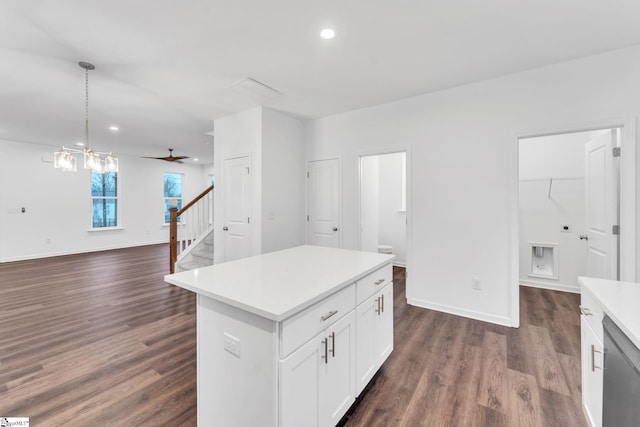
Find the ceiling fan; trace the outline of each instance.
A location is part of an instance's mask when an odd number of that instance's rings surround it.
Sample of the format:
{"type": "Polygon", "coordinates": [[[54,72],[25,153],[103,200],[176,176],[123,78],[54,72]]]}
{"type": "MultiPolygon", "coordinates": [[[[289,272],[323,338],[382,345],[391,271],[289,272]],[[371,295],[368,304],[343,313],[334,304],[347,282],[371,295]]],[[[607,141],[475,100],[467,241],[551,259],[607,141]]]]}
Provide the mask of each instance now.
{"type": "Polygon", "coordinates": [[[190,157],[186,156],[173,156],[173,148],[168,148],[169,152],[170,152],[169,156],[161,157],[141,157],[144,158],[154,159],[163,160],[169,162],[175,162],[181,164],[183,163],[182,159],[186,159],[190,157]]]}

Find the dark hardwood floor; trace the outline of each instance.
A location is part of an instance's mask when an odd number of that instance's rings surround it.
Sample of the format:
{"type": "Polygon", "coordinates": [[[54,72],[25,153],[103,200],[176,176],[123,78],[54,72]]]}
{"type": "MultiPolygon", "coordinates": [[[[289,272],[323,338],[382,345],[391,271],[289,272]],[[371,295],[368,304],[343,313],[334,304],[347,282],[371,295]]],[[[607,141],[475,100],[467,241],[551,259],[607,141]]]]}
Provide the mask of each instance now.
{"type": "MultiPolygon", "coordinates": [[[[0,264],[0,416],[29,416],[32,426],[86,426],[119,425],[152,426],[196,426],[196,370],[195,299],[193,294],[163,282],[167,270],[168,246],[159,245],[12,263],[0,264]]],[[[512,329],[406,305],[404,269],[394,269],[395,313],[395,351],[341,424],[345,426],[586,426],[580,404],[580,367],[579,296],[531,288],[521,289],[521,329],[512,329]]]]}

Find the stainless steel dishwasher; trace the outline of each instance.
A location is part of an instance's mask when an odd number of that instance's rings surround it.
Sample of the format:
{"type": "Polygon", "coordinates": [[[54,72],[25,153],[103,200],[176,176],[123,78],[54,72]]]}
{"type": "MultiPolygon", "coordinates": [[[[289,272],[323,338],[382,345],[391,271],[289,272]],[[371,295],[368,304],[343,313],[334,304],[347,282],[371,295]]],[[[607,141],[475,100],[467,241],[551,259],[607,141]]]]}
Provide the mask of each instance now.
{"type": "Polygon", "coordinates": [[[618,327],[609,317],[605,316],[602,322],[604,331],[604,353],[603,400],[603,427],[640,427],[640,350],[618,327]]]}

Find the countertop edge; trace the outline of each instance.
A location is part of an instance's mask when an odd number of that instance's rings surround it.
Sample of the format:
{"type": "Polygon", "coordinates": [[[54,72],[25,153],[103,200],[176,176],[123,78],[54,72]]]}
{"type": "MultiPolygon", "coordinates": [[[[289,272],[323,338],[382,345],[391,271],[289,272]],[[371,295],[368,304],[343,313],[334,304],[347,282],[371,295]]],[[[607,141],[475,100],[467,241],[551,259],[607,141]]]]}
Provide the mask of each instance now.
{"type": "Polygon", "coordinates": [[[276,313],[269,311],[263,310],[256,306],[245,304],[239,301],[222,296],[214,292],[190,284],[176,279],[170,275],[164,275],[165,282],[207,297],[226,304],[259,316],[275,322],[280,322],[302,311],[327,297],[339,291],[356,282],[367,275],[386,265],[394,263],[395,255],[392,257],[375,265],[359,274],[339,283],[334,286],[282,312],[276,313]]]}
{"type": "MultiPolygon", "coordinates": [[[[578,277],[578,281],[581,286],[581,290],[587,291],[592,298],[595,299],[602,308],[605,314],[609,316],[613,321],[634,344],[636,347],[640,348],[640,338],[634,331],[630,330],[625,320],[620,318],[616,312],[616,310],[609,306],[606,300],[601,297],[598,291],[594,289],[589,282],[595,280],[605,280],[603,279],[595,279],[587,277],[578,277]]],[[[639,284],[614,281],[610,281],[620,286],[631,285],[640,286],[639,284]]]]}

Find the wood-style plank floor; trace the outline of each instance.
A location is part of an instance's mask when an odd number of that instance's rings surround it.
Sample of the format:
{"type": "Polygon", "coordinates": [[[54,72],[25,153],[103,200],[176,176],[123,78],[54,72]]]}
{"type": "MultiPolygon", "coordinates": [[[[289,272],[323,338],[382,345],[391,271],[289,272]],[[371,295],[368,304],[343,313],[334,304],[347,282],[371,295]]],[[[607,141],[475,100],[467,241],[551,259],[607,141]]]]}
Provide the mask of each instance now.
{"type": "MultiPolygon", "coordinates": [[[[0,416],[30,416],[31,426],[85,426],[118,425],[153,426],[196,426],[196,373],[195,298],[191,293],[163,282],[167,270],[168,246],[158,245],[29,261],[0,264],[0,416]]],[[[578,295],[522,287],[521,294],[521,329],[512,329],[406,305],[404,269],[394,269],[395,313],[395,351],[341,424],[347,426],[586,426],[580,407],[580,345],[578,295]]]]}
{"type": "Polygon", "coordinates": [[[342,421],[342,427],[368,426],[491,427],[507,426],[572,427],[588,426],[581,408],[581,384],[579,295],[526,287],[520,287],[521,326],[515,329],[406,305],[404,269],[394,268],[395,350],[362,396],[342,421]]]}

